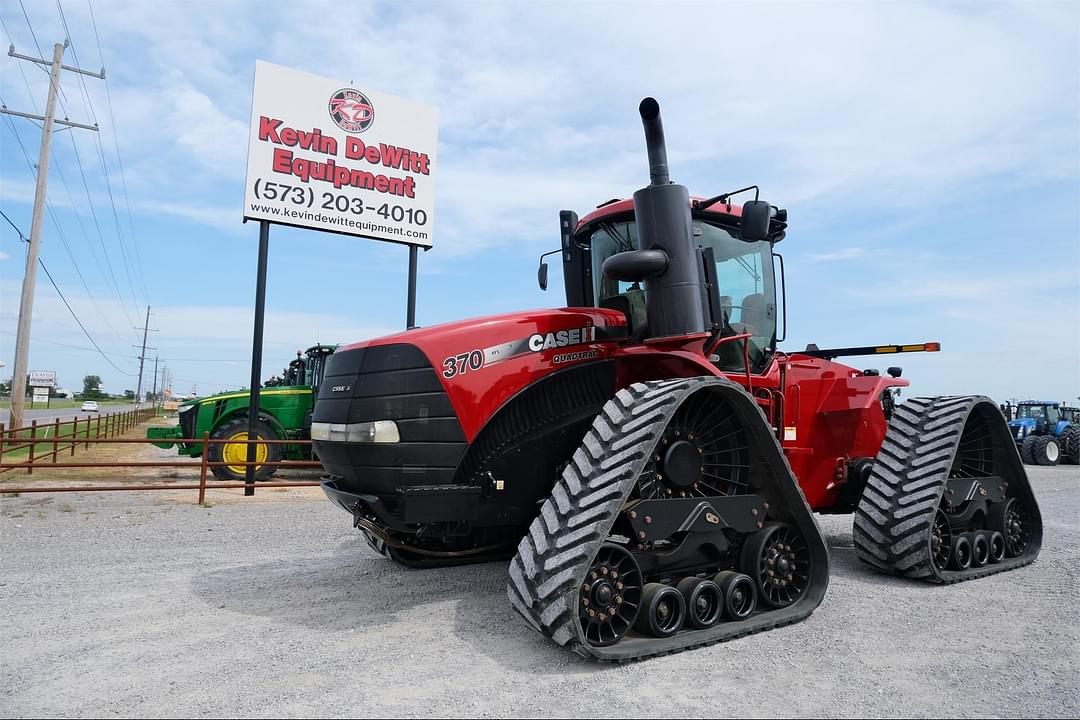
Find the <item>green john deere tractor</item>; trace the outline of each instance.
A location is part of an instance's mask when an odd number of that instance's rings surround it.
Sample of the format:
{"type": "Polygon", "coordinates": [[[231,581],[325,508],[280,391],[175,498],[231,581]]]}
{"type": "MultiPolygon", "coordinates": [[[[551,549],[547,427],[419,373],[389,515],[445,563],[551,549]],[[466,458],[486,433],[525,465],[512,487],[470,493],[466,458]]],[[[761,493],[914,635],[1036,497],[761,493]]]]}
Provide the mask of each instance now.
{"type": "MultiPolygon", "coordinates": [[[[247,390],[221,393],[187,401],[178,408],[179,421],[177,426],[149,428],[146,437],[160,441],[153,443],[165,450],[177,446],[179,454],[196,458],[201,457],[204,450],[202,442],[176,442],[182,439],[202,438],[208,431],[211,438],[235,441],[209,444],[208,458],[210,462],[237,463],[211,467],[214,474],[220,480],[242,481],[245,477],[246,445],[248,434],[249,394],[247,390]]],[[[281,374],[267,381],[260,392],[260,404],[256,435],[261,440],[309,440],[311,412],[327,359],[337,349],[336,345],[315,345],[296,357],[281,374]]],[[[296,445],[258,444],[256,455],[256,480],[266,480],[275,473],[277,460],[307,460],[311,458],[310,445],[296,445]]]]}

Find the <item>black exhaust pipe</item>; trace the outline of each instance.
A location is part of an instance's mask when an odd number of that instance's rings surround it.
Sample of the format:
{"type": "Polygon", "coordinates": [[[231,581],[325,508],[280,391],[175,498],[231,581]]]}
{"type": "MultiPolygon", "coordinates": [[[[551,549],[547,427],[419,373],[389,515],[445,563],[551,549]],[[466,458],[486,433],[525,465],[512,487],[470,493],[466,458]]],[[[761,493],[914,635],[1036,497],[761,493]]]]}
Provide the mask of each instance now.
{"type": "Polygon", "coordinates": [[[661,121],[659,104],[654,98],[646,97],[639,105],[639,113],[643,123],[650,170],[650,176],[651,184],[655,186],[670,184],[670,179],[663,126],[661,121]]]}
{"type": "Polygon", "coordinates": [[[648,326],[646,336],[652,338],[670,337],[703,332],[707,329],[702,301],[702,284],[697,254],[693,239],[689,192],[685,186],[671,182],[659,105],[655,99],[647,96],[639,105],[648,154],[651,185],[634,192],[634,204],[638,233],[639,249],[654,252],[641,254],[648,326]],[[661,263],[649,261],[662,250],[668,261],[658,273],[661,263]]]}

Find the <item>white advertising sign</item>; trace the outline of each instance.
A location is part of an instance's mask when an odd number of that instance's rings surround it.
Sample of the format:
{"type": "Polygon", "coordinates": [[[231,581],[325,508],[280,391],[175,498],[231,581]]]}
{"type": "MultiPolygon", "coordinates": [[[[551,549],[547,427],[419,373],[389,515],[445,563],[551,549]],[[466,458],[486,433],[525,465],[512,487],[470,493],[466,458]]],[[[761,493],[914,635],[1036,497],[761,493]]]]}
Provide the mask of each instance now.
{"type": "Polygon", "coordinates": [[[32,400],[32,404],[37,404],[41,403],[48,404],[49,400],[49,392],[48,388],[38,388],[33,388],[32,400]]]}
{"type": "Polygon", "coordinates": [[[431,248],[432,236],[438,117],[437,109],[346,82],[326,78],[256,60],[245,194],[244,218],[431,248]]]}
{"type": "Polygon", "coordinates": [[[29,385],[35,388],[40,387],[47,388],[56,387],[56,371],[31,371],[29,375],[29,385]]]}

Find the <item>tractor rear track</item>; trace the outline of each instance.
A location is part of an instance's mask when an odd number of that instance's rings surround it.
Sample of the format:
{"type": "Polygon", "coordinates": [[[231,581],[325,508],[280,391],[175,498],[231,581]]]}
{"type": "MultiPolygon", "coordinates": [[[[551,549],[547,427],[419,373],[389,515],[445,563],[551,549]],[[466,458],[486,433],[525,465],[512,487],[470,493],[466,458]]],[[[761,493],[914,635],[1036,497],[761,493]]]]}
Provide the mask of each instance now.
{"type": "Polygon", "coordinates": [[[1037,557],[1041,543],[1041,522],[1037,505],[1008,429],[996,406],[989,398],[978,396],[914,398],[897,407],[854,517],[853,539],[857,554],[863,562],[890,574],[948,584],[979,578],[1027,565],[1037,557]],[[1024,553],[1000,562],[963,570],[938,569],[931,559],[930,540],[931,524],[940,505],[966,424],[976,411],[985,414],[996,446],[994,471],[1006,480],[1008,495],[1026,503],[1035,525],[1034,533],[1024,553]]]}

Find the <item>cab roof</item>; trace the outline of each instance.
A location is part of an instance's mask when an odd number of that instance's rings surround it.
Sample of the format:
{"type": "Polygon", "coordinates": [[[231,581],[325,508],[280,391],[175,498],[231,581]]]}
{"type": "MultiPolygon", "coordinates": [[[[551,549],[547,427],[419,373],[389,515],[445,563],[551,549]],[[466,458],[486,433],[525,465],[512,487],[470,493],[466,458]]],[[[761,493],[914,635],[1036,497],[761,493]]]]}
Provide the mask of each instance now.
{"type": "MultiPolygon", "coordinates": [[[[619,215],[633,211],[633,198],[614,199],[599,206],[580,220],[575,230],[606,217],[619,215]]],[[[706,212],[722,216],[727,216],[735,218],[741,217],[742,205],[717,201],[707,207],[699,207],[694,205],[708,199],[696,196],[690,198],[691,208],[698,212],[706,212]]]]}

